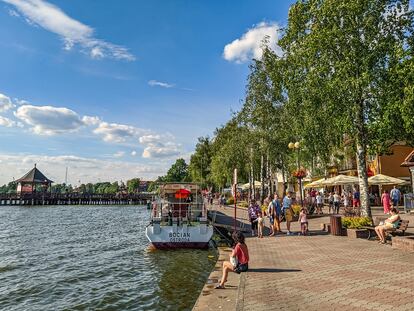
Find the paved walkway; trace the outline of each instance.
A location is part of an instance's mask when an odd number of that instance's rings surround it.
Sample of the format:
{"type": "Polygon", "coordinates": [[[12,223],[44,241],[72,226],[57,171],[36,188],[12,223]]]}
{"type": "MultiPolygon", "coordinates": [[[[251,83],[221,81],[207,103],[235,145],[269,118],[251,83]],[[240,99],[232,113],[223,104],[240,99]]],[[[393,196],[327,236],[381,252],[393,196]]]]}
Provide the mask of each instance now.
{"type": "MultiPolygon", "coordinates": [[[[228,284],[230,288],[223,290],[213,290],[211,284],[206,287],[195,306],[195,310],[338,310],[414,310],[414,254],[392,249],[390,245],[381,245],[374,241],[333,236],[324,234],[320,231],[320,223],[328,222],[328,217],[310,219],[311,236],[290,236],[282,235],[259,239],[255,237],[246,238],[250,253],[249,271],[241,275],[231,274],[228,284]]],[[[216,268],[211,277],[215,281],[220,275],[220,271],[216,268]]],[[[222,212],[231,214],[231,208],[221,208],[222,212]]],[[[296,223],[292,225],[292,231],[298,231],[299,227],[296,223]]],[[[221,260],[229,255],[222,253],[221,260]]]]}

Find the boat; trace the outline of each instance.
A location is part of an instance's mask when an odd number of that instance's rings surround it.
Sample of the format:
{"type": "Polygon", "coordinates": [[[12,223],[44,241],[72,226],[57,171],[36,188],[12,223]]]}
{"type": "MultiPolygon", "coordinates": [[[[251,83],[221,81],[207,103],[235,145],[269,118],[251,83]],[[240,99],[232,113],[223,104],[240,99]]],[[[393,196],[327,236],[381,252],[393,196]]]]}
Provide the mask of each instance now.
{"type": "Polygon", "coordinates": [[[209,222],[207,216],[207,212],[201,192],[198,184],[192,183],[166,183],[159,186],[159,196],[152,204],[150,222],[146,229],[146,236],[154,248],[161,249],[192,248],[208,248],[209,242],[213,234],[213,227],[209,222]]]}

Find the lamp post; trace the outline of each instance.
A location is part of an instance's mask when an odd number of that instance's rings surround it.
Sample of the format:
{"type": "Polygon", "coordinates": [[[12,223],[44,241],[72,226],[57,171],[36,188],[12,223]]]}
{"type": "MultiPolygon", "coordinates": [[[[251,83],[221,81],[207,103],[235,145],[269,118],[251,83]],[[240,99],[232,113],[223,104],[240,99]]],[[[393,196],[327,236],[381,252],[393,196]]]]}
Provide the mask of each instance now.
{"type": "Polygon", "coordinates": [[[300,144],[298,141],[294,143],[292,142],[291,142],[288,144],[288,148],[294,150],[296,150],[297,154],[297,170],[298,176],[296,176],[298,179],[300,195],[301,206],[303,207],[303,203],[302,184],[302,180],[303,176],[301,176],[300,171],[300,158],[299,156],[300,144]]]}

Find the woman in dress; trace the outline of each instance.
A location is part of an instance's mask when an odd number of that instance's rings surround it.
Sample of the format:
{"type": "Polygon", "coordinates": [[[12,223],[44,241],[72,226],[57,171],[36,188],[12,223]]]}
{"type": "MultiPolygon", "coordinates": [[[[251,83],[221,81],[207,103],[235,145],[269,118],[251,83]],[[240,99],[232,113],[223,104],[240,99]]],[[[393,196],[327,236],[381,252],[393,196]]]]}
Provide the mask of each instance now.
{"type": "Polygon", "coordinates": [[[387,190],[384,190],[383,195],[382,193],[381,199],[383,206],[384,210],[384,214],[388,214],[390,213],[391,203],[391,199],[389,194],[387,190]]]}

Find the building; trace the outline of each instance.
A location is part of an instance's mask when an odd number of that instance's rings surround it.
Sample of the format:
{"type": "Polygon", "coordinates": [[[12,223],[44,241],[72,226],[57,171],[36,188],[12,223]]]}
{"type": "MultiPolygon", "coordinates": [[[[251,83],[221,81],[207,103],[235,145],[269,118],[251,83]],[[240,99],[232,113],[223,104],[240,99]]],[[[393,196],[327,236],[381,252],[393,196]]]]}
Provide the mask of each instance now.
{"type": "Polygon", "coordinates": [[[411,176],[411,190],[414,194],[414,150],[405,158],[403,163],[401,163],[401,167],[408,168],[410,172],[411,176]]]}
{"type": "Polygon", "coordinates": [[[41,172],[37,168],[35,163],[33,170],[31,170],[22,177],[16,180],[17,184],[17,195],[31,194],[40,192],[41,193],[45,192],[50,188],[53,181],[49,179],[41,172]]]}

